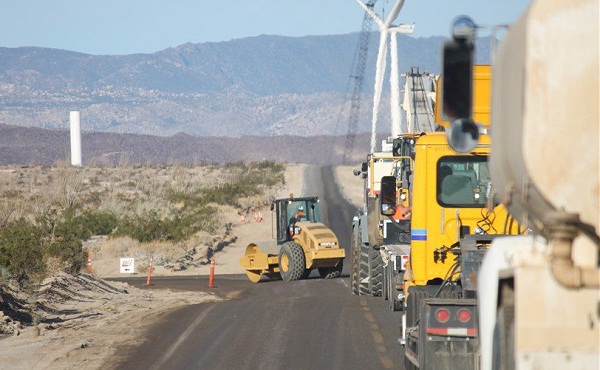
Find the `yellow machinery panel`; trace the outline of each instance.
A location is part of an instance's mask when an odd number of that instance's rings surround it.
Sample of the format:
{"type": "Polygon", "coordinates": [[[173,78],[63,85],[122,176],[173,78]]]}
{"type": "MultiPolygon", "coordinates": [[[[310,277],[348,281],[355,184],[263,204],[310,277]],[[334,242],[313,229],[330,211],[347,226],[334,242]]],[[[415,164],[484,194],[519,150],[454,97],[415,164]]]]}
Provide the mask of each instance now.
{"type": "MultiPolygon", "coordinates": [[[[477,123],[481,123],[486,128],[490,127],[491,85],[492,70],[490,65],[475,65],[473,69],[473,99],[472,104],[473,120],[477,123]]],[[[443,76],[440,76],[436,82],[436,93],[435,116],[436,123],[445,127],[450,127],[450,122],[442,120],[441,104],[442,80],[443,76]]]]}

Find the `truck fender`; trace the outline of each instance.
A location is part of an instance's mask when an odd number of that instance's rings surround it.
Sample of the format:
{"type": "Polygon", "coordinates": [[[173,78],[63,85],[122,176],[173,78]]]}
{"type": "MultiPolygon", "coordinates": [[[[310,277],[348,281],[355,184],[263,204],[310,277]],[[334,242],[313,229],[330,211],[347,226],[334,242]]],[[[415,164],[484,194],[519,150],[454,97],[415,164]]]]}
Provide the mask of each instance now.
{"type": "Polygon", "coordinates": [[[363,244],[369,244],[368,225],[367,216],[364,214],[359,216],[358,224],[358,228],[360,229],[361,240],[359,241],[363,244]]]}
{"type": "Polygon", "coordinates": [[[478,295],[479,317],[479,333],[481,357],[481,370],[492,370],[493,342],[494,328],[496,324],[498,301],[499,280],[513,275],[513,264],[516,256],[526,250],[531,249],[535,242],[534,236],[510,236],[495,238],[484,258],[478,274],[478,295]]]}

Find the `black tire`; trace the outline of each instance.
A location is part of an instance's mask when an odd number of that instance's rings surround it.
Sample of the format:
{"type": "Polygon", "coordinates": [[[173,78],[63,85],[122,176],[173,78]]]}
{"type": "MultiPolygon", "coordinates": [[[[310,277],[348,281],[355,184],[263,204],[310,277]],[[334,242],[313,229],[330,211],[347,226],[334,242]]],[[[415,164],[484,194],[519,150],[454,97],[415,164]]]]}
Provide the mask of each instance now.
{"type": "Polygon", "coordinates": [[[351,231],[351,244],[350,242],[351,250],[351,271],[350,275],[351,283],[351,290],[353,295],[359,295],[359,278],[360,274],[359,269],[360,268],[359,264],[360,258],[359,249],[357,245],[357,241],[354,236],[354,228],[351,231]]]}
{"type": "Polygon", "coordinates": [[[362,242],[360,231],[359,234],[359,240],[358,242],[360,247],[359,252],[360,250],[359,281],[359,295],[370,295],[371,293],[369,281],[370,279],[370,268],[369,261],[370,263],[369,254],[370,246],[367,244],[362,242]]]}
{"type": "Polygon", "coordinates": [[[388,262],[388,265],[383,267],[382,286],[382,298],[387,301],[390,297],[388,283],[388,277],[390,272],[389,267],[390,269],[390,265],[388,262]]]}
{"type": "Polygon", "coordinates": [[[325,268],[318,268],[319,273],[322,278],[329,279],[337,278],[341,277],[343,266],[343,260],[340,260],[337,266],[325,268]]]}
{"type": "Polygon", "coordinates": [[[279,267],[281,276],[284,281],[293,281],[301,279],[305,273],[305,256],[302,248],[297,242],[286,242],[281,247],[279,255],[279,267]]]}
{"type": "Polygon", "coordinates": [[[415,366],[405,355],[404,360],[404,364],[405,370],[418,370],[417,366],[415,366]]]}
{"type": "Polygon", "coordinates": [[[377,297],[382,296],[383,278],[383,263],[380,251],[373,248],[369,247],[369,290],[371,295],[377,297]]]}
{"type": "MultiPolygon", "coordinates": [[[[408,328],[414,327],[419,319],[419,307],[422,299],[431,297],[427,290],[419,287],[409,289],[407,301],[406,324],[407,329],[408,328]]],[[[410,370],[416,370],[419,368],[411,362],[405,355],[404,359],[405,369],[410,370]]],[[[405,351],[407,350],[405,347],[405,351]]]]}
{"type": "Polygon", "coordinates": [[[493,363],[492,368],[495,370],[515,370],[514,347],[515,328],[514,321],[514,305],[503,305],[498,310],[496,324],[494,328],[493,339],[493,363]]]}
{"type": "Polygon", "coordinates": [[[422,299],[428,298],[431,296],[426,290],[417,288],[413,289],[411,288],[408,295],[407,304],[407,315],[406,324],[408,328],[413,327],[416,323],[418,319],[419,315],[419,310],[420,304],[422,299]]]}
{"type": "Polygon", "coordinates": [[[386,275],[384,276],[385,288],[387,290],[388,300],[388,306],[390,310],[395,311],[395,307],[398,294],[395,288],[396,284],[395,283],[395,272],[393,271],[393,267],[392,261],[389,261],[387,266],[386,275]]]}

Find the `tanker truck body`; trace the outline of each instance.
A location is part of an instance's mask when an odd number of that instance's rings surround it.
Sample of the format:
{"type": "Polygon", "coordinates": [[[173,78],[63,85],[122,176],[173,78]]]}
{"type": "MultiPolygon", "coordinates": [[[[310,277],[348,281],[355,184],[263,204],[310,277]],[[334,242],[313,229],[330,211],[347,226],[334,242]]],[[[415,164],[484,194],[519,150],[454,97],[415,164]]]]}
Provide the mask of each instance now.
{"type": "MultiPolygon", "coordinates": [[[[599,369],[600,328],[599,209],[599,50],[599,1],[535,1],[506,35],[496,56],[492,80],[491,141],[490,174],[499,200],[528,231],[528,236],[503,236],[494,238],[478,272],[477,293],[479,317],[480,365],[482,369],[599,369]]],[[[455,24],[453,41],[448,48],[454,56],[444,62],[444,74],[451,70],[455,90],[466,96],[470,94],[472,46],[476,27],[470,19],[460,18],[455,24]],[[446,68],[454,59],[455,67],[446,68]]],[[[454,106],[444,98],[444,112],[463,112],[452,118],[448,134],[449,144],[458,151],[467,152],[477,145],[478,131],[467,107],[454,106]]]]}
{"type": "Polygon", "coordinates": [[[478,294],[480,322],[481,366],[485,369],[600,369],[600,346],[599,197],[599,1],[534,1],[505,37],[496,56],[493,73],[492,110],[492,145],[490,168],[493,183],[510,213],[532,231],[531,236],[503,237],[494,240],[479,272],[478,294]]]}

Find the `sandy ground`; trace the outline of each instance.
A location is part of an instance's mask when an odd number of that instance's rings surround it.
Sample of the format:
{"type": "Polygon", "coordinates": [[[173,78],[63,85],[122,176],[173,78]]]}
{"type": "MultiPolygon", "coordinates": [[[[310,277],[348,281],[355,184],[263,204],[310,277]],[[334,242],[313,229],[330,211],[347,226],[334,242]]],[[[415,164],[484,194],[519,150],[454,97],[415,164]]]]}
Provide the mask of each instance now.
{"type": "MultiPolygon", "coordinates": [[[[193,295],[165,290],[140,289],[123,284],[103,281],[102,277],[119,276],[119,259],[111,258],[92,260],[93,275],[86,274],[76,277],[61,274],[47,281],[37,298],[38,305],[44,313],[44,318],[53,322],[23,328],[19,323],[10,320],[0,311],[0,323],[14,327],[14,335],[0,337],[0,369],[104,369],[108,360],[115,355],[119,344],[124,343],[134,345],[143,339],[146,329],[164,313],[185,305],[218,300],[214,295],[197,293],[193,295]]],[[[239,267],[239,260],[244,254],[247,245],[252,242],[262,245],[273,244],[272,231],[272,214],[266,206],[262,211],[263,222],[240,222],[240,216],[234,210],[228,214],[232,224],[231,234],[221,250],[214,254],[216,279],[221,274],[241,274],[245,272],[239,267]]],[[[362,180],[352,174],[352,167],[337,167],[335,176],[347,199],[359,208],[362,203],[362,180]]],[[[286,186],[278,191],[277,197],[287,197],[291,193],[297,196],[310,195],[303,193],[303,172],[306,165],[291,165],[285,170],[286,186]]],[[[161,266],[154,267],[153,276],[209,275],[210,264],[206,264],[176,272],[161,266]]]]}

